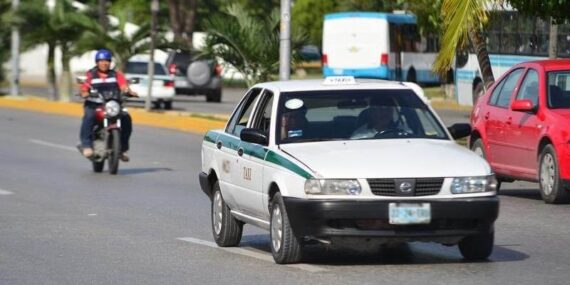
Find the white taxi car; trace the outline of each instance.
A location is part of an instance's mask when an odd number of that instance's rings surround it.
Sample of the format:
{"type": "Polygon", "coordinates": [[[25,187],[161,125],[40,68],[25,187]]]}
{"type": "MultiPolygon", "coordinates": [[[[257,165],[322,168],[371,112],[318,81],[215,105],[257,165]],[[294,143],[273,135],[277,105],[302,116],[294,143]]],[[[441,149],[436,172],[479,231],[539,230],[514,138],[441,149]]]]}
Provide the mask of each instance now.
{"type": "Polygon", "coordinates": [[[308,242],[339,243],[364,240],[380,244],[393,242],[426,241],[458,246],[466,260],[485,260],[492,252],[494,241],[494,223],[498,215],[499,201],[496,195],[496,180],[489,166],[483,159],[456,143],[454,139],[469,136],[469,124],[457,124],[445,129],[418,85],[407,83],[336,77],[319,80],[272,82],[259,84],[250,89],[236,108],[224,129],[208,131],[204,138],[202,148],[202,171],[199,176],[202,190],[211,198],[211,216],[214,239],[220,247],[239,245],[244,222],[269,230],[273,257],[277,263],[292,263],[301,261],[303,245],[308,242]]]}

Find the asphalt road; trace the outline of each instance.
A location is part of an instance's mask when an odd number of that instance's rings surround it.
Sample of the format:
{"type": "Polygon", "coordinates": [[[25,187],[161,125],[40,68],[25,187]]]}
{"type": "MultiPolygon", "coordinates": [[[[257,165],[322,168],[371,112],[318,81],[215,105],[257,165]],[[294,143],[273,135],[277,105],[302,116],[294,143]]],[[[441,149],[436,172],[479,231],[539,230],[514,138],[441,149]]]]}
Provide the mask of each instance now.
{"type": "Polygon", "coordinates": [[[80,119],[5,109],[0,108],[0,246],[0,284],[381,284],[567,284],[570,277],[570,205],[546,205],[541,201],[535,183],[506,184],[501,196],[500,216],[496,226],[496,245],[489,262],[473,263],[463,261],[457,248],[424,243],[412,243],[405,246],[361,251],[343,249],[333,250],[317,246],[308,249],[306,263],[293,266],[274,265],[270,255],[268,233],[247,225],[240,248],[222,249],[213,246],[209,214],[209,201],[199,188],[198,178],[201,136],[167,130],[136,126],[132,141],[131,163],[122,164],[118,176],[92,173],[90,165],[74,148],[80,119]]]}

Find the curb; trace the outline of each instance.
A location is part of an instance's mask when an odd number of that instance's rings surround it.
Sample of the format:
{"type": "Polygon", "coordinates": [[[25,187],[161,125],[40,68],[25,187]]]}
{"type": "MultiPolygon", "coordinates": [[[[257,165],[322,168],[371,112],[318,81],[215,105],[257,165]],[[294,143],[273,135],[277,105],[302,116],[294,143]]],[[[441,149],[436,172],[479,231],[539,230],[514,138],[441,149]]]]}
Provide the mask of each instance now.
{"type": "MultiPolygon", "coordinates": [[[[224,118],[214,115],[208,115],[186,112],[177,111],[167,112],[149,112],[139,109],[129,108],[129,113],[133,120],[133,124],[163,128],[176,130],[198,134],[205,134],[208,130],[215,129],[224,128],[226,122],[220,120],[224,118]]],[[[17,97],[7,96],[5,97],[0,97],[0,108],[7,108],[68,116],[73,117],[83,117],[83,107],[81,103],[71,102],[53,102],[46,99],[34,97],[17,97]]]]}

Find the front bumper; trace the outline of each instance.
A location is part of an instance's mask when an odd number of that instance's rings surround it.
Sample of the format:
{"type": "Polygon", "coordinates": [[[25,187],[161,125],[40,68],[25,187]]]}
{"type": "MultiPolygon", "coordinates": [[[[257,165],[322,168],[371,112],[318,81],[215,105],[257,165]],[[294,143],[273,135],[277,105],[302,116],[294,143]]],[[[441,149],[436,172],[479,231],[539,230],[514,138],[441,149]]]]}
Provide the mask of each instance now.
{"type": "Polygon", "coordinates": [[[499,199],[495,196],[480,198],[463,198],[439,200],[427,200],[369,201],[346,201],[319,199],[320,200],[303,199],[287,197],[283,198],[291,226],[295,235],[300,238],[306,237],[321,238],[341,237],[346,238],[360,237],[371,238],[386,238],[416,240],[422,240],[440,237],[462,237],[494,231],[493,225],[498,216],[499,208],[499,199]],[[389,206],[390,202],[431,203],[431,220],[430,224],[412,225],[389,225],[389,206]]]}

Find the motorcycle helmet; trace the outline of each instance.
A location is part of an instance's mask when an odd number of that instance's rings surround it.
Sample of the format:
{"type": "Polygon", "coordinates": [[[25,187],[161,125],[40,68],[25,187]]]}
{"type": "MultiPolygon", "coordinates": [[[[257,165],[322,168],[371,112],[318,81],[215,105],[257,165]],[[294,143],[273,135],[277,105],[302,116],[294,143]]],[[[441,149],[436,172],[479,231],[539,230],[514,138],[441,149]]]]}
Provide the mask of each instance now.
{"type": "Polygon", "coordinates": [[[95,57],[95,62],[97,62],[100,60],[104,60],[111,61],[112,59],[112,54],[109,50],[105,49],[101,49],[97,51],[95,57]]]}

